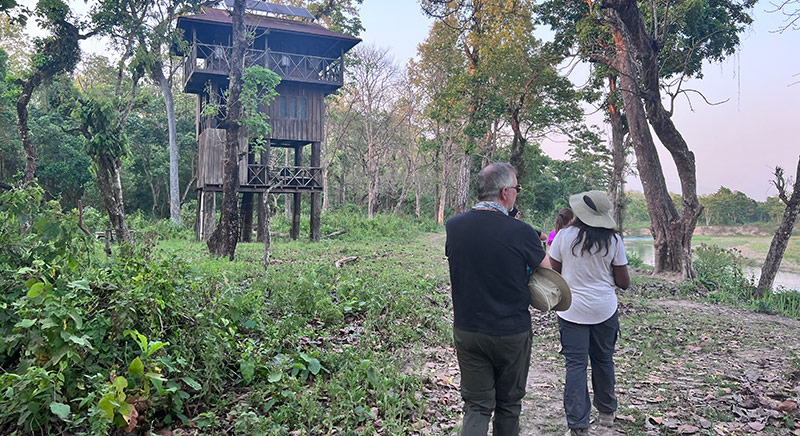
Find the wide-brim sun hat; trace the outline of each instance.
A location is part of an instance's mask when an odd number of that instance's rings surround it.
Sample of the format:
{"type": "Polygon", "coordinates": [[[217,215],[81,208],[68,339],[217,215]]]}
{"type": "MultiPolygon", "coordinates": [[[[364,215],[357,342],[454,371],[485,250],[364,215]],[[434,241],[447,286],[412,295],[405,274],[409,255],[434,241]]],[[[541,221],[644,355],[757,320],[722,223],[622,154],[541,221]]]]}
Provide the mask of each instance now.
{"type": "Polygon", "coordinates": [[[559,273],[549,268],[543,267],[538,267],[530,274],[528,285],[531,298],[531,306],[541,311],[545,312],[550,310],[561,311],[565,311],[570,307],[572,298],[571,291],[567,283],[559,273]]]}
{"type": "Polygon", "coordinates": [[[616,228],[616,223],[613,217],[613,207],[606,194],[602,191],[594,190],[572,195],[569,200],[570,206],[574,214],[580,221],[589,226],[601,228],[612,229],[616,228]]]}

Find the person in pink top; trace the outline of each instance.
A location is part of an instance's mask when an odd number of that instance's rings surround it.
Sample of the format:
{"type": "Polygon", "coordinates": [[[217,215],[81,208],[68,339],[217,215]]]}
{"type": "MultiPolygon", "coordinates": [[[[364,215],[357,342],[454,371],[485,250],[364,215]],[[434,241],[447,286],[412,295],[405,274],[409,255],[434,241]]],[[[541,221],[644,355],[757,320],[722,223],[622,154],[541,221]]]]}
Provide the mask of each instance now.
{"type": "Polygon", "coordinates": [[[567,227],[572,223],[574,216],[572,210],[569,208],[565,208],[560,210],[557,216],[555,224],[555,229],[551,231],[546,242],[548,246],[552,245],[553,240],[558,232],[562,229],[567,227]]]}

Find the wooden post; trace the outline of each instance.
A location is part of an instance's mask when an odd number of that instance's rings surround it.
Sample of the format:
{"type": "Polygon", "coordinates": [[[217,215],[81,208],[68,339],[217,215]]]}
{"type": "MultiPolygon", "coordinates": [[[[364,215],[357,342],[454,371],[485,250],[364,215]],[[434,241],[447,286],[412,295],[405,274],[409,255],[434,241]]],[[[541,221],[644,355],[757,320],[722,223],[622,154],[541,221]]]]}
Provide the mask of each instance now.
{"type": "Polygon", "coordinates": [[[252,237],[253,218],[254,206],[253,202],[254,198],[254,192],[243,192],[241,202],[241,219],[242,223],[241,227],[242,231],[240,238],[241,242],[252,242],[252,237]]]}
{"type": "MultiPolygon", "coordinates": [[[[269,195],[269,191],[260,191],[257,200],[257,237],[257,242],[265,242],[267,234],[267,210],[269,195]]],[[[263,168],[265,181],[268,184],[270,179],[269,168],[269,156],[271,145],[268,141],[265,150],[261,152],[260,159],[260,164],[263,168]]]]}
{"type": "MultiPolygon", "coordinates": [[[[291,231],[290,233],[293,240],[297,240],[299,238],[300,228],[300,220],[301,198],[301,193],[297,191],[292,194],[293,198],[293,207],[291,231]]],[[[302,164],[302,146],[295,146],[294,166],[299,168],[302,164]]]]}
{"type": "MultiPolygon", "coordinates": [[[[254,205],[254,192],[245,192],[242,194],[241,207],[241,211],[240,215],[241,219],[241,230],[240,241],[245,242],[252,242],[253,219],[254,205]]],[[[248,146],[248,152],[244,160],[246,160],[244,176],[244,180],[240,180],[240,185],[246,184],[250,184],[249,175],[249,165],[255,163],[255,155],[252,151],[250,143],[248,146]]]]}
{"type": "MultiPolygon", "coordinates": [[[[311,195],[310,228],[310,239],[315,242],[320,241],[321,213],[321,206],[322,200],[320,191],[314,190],[311,195]]],[[[320,142],[311,142],[311,159],[310,166],[312,167],[312,171],[320,166],[321,149],[320,142]]]]}
{"type": "Polygon", "coordinates": [[[206,242],[216,227],[216,193],[212,191],[207,191],[200,189],[201,203],[198,207],[202,207],[202,212],[200,232],[200,239],[206,242]]]}
{"type": "Polygon", "coordinates": [[[195,236],[197,241],[202,241],[202,232],[203,216],[202,211],[203,203],[202,190],[198,189],[197,192],[196,218],[195,221],[195,236]]]}

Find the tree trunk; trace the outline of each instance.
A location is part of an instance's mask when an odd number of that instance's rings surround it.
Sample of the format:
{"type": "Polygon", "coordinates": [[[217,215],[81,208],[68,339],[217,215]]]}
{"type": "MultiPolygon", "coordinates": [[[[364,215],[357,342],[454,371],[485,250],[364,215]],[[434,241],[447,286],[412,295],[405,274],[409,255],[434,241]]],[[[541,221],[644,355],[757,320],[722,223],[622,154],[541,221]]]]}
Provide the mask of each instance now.
{"type": "Polygon", "coordinates": [[[415,216],[420,219],[421,213],[421,193],[419,175],[419,170],[415,168],[414,175],[414,180],[413,178],[415,197],[415,216]]]}
{"type": "Polygon", "coordinates": [[[172,90],[171,83],[163,73],[163,64],[159,60],[151,65],[151,75],[154,81],[158,83],[164,96],[168,127],[170,158],[169,187],[170,217],[175,225],[181,225],[178,161],[179,160],[178,153],[176,121],[174,100],[172,90]]]}
{"type": "Polygon", "coordinates": [[[522,133],[519,118],[519,110],[517,109],[510,112],[510,123],[513,133],[513,137],[511,146],[509,163],[517,169],[518,181],[525,177],[525,167],[523,157],[526,144],[526,139],[522,133]]]}
{"type": "MultiPolygon", "coordinates": [[[[368,183],[368,219],[373,219],[376,200],[377,181],[376,168],[374,144],[371,136],[368,136],[367,159],[366,163],[368,183]]],[[[367,123],[368,135],[371,135],[370,123],[367,123]]]]}
{"type": "Polygon", "coordinates": [[[35,72],[29,79],[22,83],[22,91],[17,101],[17,121],[18,133],[26,155],[23,183],[28,184],[34,180],[37,167],[38,153],[36,146],[33,142],[28,124],[29,118],[28,106],[33,92],[42,81],[42,77],[39,72],[35,72]]]}
{"type": "Polygon", "coordinates": [[[412,163],[410,158],[408,158],[406,172],[404,176],[402,184],[401,193],[397,202],[394,208],[394,213],[395,215],[399,214],[402,208],[403,203],[407,197],[409,189],[408,185],[410,177],[414,171],[412,167],[412,163]]]}
{"type": "Polygon", "coordinates": [[[657,57],[646,31],[636,2],[632,0],[605,0],[602,5],[608,8],[606,16],[612,25],[617,56],[614,67],[620,72],[621,88],[632,140],[637,158],[637,166],[643,186],[651,219],[651,232],[654,237],[655,259],[654,272],[680,272],[684,278],[692,278],[695,274],[691,257],[691,238],[702,209],[696,194],[696,180],[694,156],[672,122],[660,99],[657,57]],[[676,209],[668,193],[658,155],[647,125],[647,120],[670,153],[678,170],[681,183],[683,201],[680,215],[676,209]],[[641,67],[641,75],[636,74],[632,55],[641,67]],[[641,77],[642,87],[636,82],[635,77],[641,77]]]}
{"type": "Polygon", "coordinates": [[[613,103],[614,94],[616,90],[616,85],[617,77],[613,76],[609,78],[609,90],[607,110],[609,115],[611,127],[611,143],[613,166],[609,182],[609,198],[614,208],[614,216],[619,232],[623,234],[626,202],[626,198],[624,190],[625,180],[624,176],[626,155],[624,139],[625,133],[625,129],[621,112],[619,107],[613,103]]]}
{"type": "Polygon", "coordinates": [[[490,164],[494,161],[494,157],[496,150],[496,144],[497,134],[500,128],[499,123],[501,122],[497,119],[493,121],[492,126],[487,132],[486,141],[484,147],[484,151],[481,163],[481,168],[484,168],[490,164]]]}
{"type": "Polygon", "coordinates": [[[120,246],[131,243],[130,234],[125,217],[124,206],[120,175],[121,163],[121,159],[113,159],[106,157],[99,157],[96,159],[97,169],[97,179],[99,188],[108,213],[111,225],[114,233],[120,246]]]}
{"type": "MultiPolygon", "coordinates": [[[[440,186],[436,216],[437,223],[440,225],[444,225],[444,212],[446,205],[450,175],[450,170],[452,163],[452,151],[451,153],[452,144],[448,143],[442,155],[441,181],[440,186]]],[[[451,140],[448,137],[448,142],[451,140]]]]}
{"type": "Polygon", "coordinates": [[[238,173],[240,144],[244,131],[240,127],[239,123],[242,117],[242,105],[240,99],[245,49],[247,48],[247,39],[244,26],[244,16],[245,0],[235,0],[233,10],[231,14],[233,25],[233,44],[230,65],[230,79],[229,93],[226,104],[227,108],[227,119],[225,125],[226,139],[223,163],[223,195],[221,216],[219,224],[207,242],[210,252],[217,257],[227,256],[230,260],[234,260],[235,252],[239,237],[238,224],[238,194],[239,186],[238,173]]]}
{"type": "MultiPolygon", "coordinates": [[[[310,239],[315,242],[321,241],[321,224],[322,194],[318,191],[312,191],[311,195],[310,214],[310,239]]],[[[319,168],[321,165],[321,142],[312,142],[311,146],[310,165],[313,168],[319,168]]]]}
{"type": "Polygon", "coordinates": [[[467,210],[467,204],[469,196],[470,184],[470,176],[472,160],[472,155],[466,149],[464,152],[459,170],[458,179],[458,184],[456,194],[455,214],[459,214],[467,210]]]}
{"type": "MultiPolygon", "coordinates": [[[[785,202],[786,206],[781,223],[773,238],[766,258],[762,268],[757,290],[757,297],[760,298],[772,290],[774,280],[780,266],[782,259],[791,237],[794,226],[800,213],[800,160],[799,158],[792,194],[788,199],[782,184],[779,187],[779,194],[781,199],[785,202]]],[[[778,180],[775,181],[777,186],[778,180]]]]}

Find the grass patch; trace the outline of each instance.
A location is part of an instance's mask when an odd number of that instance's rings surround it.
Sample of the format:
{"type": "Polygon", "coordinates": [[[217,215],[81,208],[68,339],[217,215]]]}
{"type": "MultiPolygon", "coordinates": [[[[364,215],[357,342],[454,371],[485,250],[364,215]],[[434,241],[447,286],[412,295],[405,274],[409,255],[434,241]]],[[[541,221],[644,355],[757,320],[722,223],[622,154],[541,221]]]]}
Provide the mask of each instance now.
{"type": "MultiPolygon", "coordinates": [[[[428,221],[379,216],[372,220],[341,212],[324,215],[322,232],[347,229],[349,233],[323,242],[273,240],[269,270],[262,268],[263,244],[240,244],[234,262],[209,256],[205,244],[193,241],[187,230],[161,224],[145,230],[131,257],[106,258],[100,245],[87,240],[88,250],[76,250],[69,241],[82,238],[71,217],[64,217],[56,210],[28,212],[48,215],[39,219],[42,234],[21,234],[16,215],[1,213],[4,247],[24,247],[30,258],[4,253],[1,260],[5,291],[0,307],[0,320],[7,339],[0,347],[0,359],[5,372],[0,379],[0,429],[28,434],[86,433],[107,434],[130,423],[130,398],[142,403],[141,419],[132,421],[137,431],[194,427],[203,434],[284,435],[300,429],[304,434],[415,434],[414,427],[430,409],[449,416],[454,412],[437,403],[428,405],[422,391],[427,375],[406,361],[407,353],[428,346],[450,345],[450,300],[441,229],[428,221]],[[348,255],[359,259],[338,269],[334,262],[348,255]]],[[[22,196],[10,199],[17,208],[41,204],[22,196]]]]}

